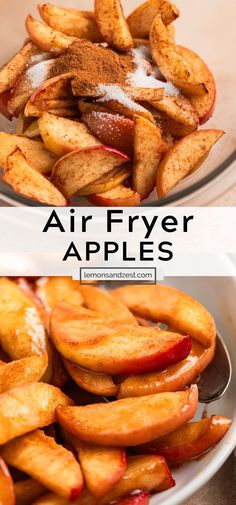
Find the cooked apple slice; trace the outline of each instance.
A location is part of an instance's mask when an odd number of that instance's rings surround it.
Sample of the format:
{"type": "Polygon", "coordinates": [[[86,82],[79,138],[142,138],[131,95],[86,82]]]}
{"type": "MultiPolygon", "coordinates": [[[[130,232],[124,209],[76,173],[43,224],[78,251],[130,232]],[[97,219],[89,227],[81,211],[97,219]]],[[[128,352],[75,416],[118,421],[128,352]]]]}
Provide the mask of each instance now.
{"type": "Polygon", "coordinates": [[[84,304],[88,309],[96,311],[106,315],[120,322],[137,326],[137,321],[133,315],[126,306],[117,300],[115,300],[110,293],[100,289],[96,286],[84,285],[80,285],[80,291],[83,297],[84,304]]]}
{"type": "Polygon", "coordinates": [[[114,296],[127,306],[136,316],[145,318],[157,322],[162,322],[173,328],[181,333],[186,334],[198,341],[205,347],[210,347],[215,341],[216,332],[214,319],[204,306],[188,295],[172,287],[159,284],[152,286],[135,285],[133,286],[125,286],[111,292],[114,296]]]}
{"type": "Polygon", "coordinates": [[[26,105],[24,109],[24,115],[28,118],[40,118],[44,112],[48,112],[56,116],[68,118],[77,116],[77,110],[73,103],[74,102],[70,100],[58,101],[52,101],[46,100],[33,103],[29,100],[26,105]]]}
{"type": "Polygon", "coordinates": [[[62,277],[56,276],[54,277],[50,277],[40,278],[36,283],[36,293],[42,302],[48,312],[50,312],[59,303],[64,301],[73,305],[78,306],[83,304],[83,297],[80,288],[80,281],[75,281],[70,277],[62,277]]]}
{"type": "Polygon", "coordinates": [[[10,184],[16,192],[26,197],[51,206],[66,206],[67,202],[64,197],[56,187],[40,173],[35,170],[27,161],[21,150],[17,148],[7,159],[4,169],[3,180],[10,184]]]}
{"type": "Polygon", "coordinates": [[[56,493],[70,500],[74,500],[80,495],[83,485],[83,479],[81,469],[79,464],[72,453],[61,445],[57,444],[53,437],[47,436],[42,430],[36,430],[10,442],[2,448],[1,452],[6,461],[11,465],[24,472],[28,475],[56,493]]]}
{"type": "Polygon", "coordinates": [[[40,483],[32,479],[25,479],[14,483],[14,490],[16,502],[16,505],[32,505],[37,498],[46,492],[47,492],[46,488],[40,483]]]}
{"type": "Polygon", "coordinates": [[[84,148],[93,147],[97,145],[101,145],[101,143],[88,129],[85,124],[61,117],[57,117],[49,113],[45,112],[38,121],[39,129],[40,133],[47,148],[59,156],[63,156],[68,153],[77,149],[84,148]]]}
{"type": "Polygon", "coordinates": [[[157,15],[152,24],[150,31],[150,45],[153,58],[159,69],[166,79],[174,84],[178,88],[188,95],[203,95],[208,92],[204,83],[200,80],[198,75],[193,74],[192,70],[182,56],[178,48],[174,42],[172,36],[164,24],[160,15],[157,15]]]}
{"type": "Polygon", "coordinates": [[[0,158],[0,163],[3,168],[6,163],[8,156],[19,147],[23,153],[29,164],[33,166],[35,170],[43,174],[49,174],[51,171],[56,160],[56,156],[45,148],[44,143],[38,140],[34,140],[27,138],[23,136],[0,132],[0,141],[1,145],[0,158]]]}
{"type": "Polygon", "coordinates": [[[111,376],[107,374],[103,374],[90,371],[80,367],[77,365],[66,359],[63,360],[65,365],[66,369],[71,377],[75,382],[79,386],[83,389],[93,394],[100,396],[115,396],[118,391],[118,387],[113,381],[111,376]]]}
{"type": "Polygon", "coordinates": [[[125,450],[118,448],[96,446],[83,442],[64,432],[64,436],[65,442],[69,443],[74,448],[78,454],[88,492],[97,497],[98,498],[106,494],[113,488],[115,484],[121,480],[126,470],[126,454],[125,450]]]}
{"type": "Polygon", "coordinates": [[[60,404],[72,404],[71,400],[65,395],[57,387],[42,383],[31,383],[13,389],[0,395],[0,421],[1,425],[0,440],[0,445],[6,443],[16,437],[20,436],[38,428],[52,424],[55,420],[55,408],[60,404]],[[14,411],[14,417],[11,415],[14,411]]]}
{"type": "Polygon", "coordinates": [[[191,347],[191,340],[187,337],[173,333],[150,328],[119,323],[115,320],[92,316],[86,320],[86,313],[66,304],[60,304],[54,309],[51,320],[51,327],[52,339],[58,351],[66,358],[79,365],[92,371],[117,375],[133,373],[141,374],[150,371],[165,369],[167,366],[182,360],[189,354],[191,347]]]}
{"type": "Polygon", "coordinates": [[[35,285],[30,284],[30,279],[28,276],[27,278],[23,277],[18,277],[15,282],[22,292],[23,291],[33,304],[36,306],[42,322],[46,330],[47,329],[48,331],[48,315],[41,301],[38,297],[35,292],[35,285]]]}
{"type": "Polygon", "coordinates": [[[9,110],[8,105],[9,107],[9,102],[11,98],[11,89],[10,89],[0,94],[0,112],[6,119],[11,120],[12,120],[12,114],[9,110]]]}
{"type": "Polygon", "coordinates": [[[41,355],[45,353],[46,349],[46,337],[43,325],[41,321],[40,316],[36,307],[25,293],[17,286],[15,282],[2,276],[0,279],[0,343],[2,348],[13,360],[17,360],[23,358],[35,355],[41,355]]]}
{"type": "Polygon", "coordinates": [[[72,98],[71,81],[72,76],[70,72],[65,74],[61,74],[55,77],[44,80],[42,84],[38,86],[32,95],[31,94],[30,101],[33,103],[35,103],[46,100],[58,100],[72,98]]]}
{"type": "Polygon", "coordinates": [[[24,358],[7,363],[0,364],[0,393],[7,391],[15,387],[23,385],[28,383],[40,381],[45,372],[47,368],[48,360],[47,353],[45,353],[40,356],[33,356],[24,358]]]}
{"type": "Polygon", "coordinates": [[[81,118],[82,120],[93,133],[97,137],[106,145],[113,147],[126,153],[131,155],[133,151],[134,133],[134,122],[130,119],[123,116],[115,115],[110,113],[98,112],[92,111],[94,112],[88,112],[83,114],[81,118]]]}
{"type": "Polygon", "coordinates": [[[164,456],[168,462],[176,464],[185,462],[199,457],[204,454],[217,444],[222,439],[229,429],[233,421],[225,417],[217,416],[213,416],[210,418],[205,418],[197,422],[189,423],[170,434],[148,444],[138,447],[137,450],[139,452],[156,454],[164,456]]]}
{"type": "Polygon", "coordinates": [[[223,136],[224,132],[221,130],[201,130],[193,133],[185,137],[175,144],[175,146],[169,151],[167,153],[163,159],[158,169],[157,176],[157,192],[159,197],[162,198],[167,194],[184,178],[198,169],[209,154],[211,149],[218,140],[223,136]]]}
{"type": "MultiPolygon", "coordinates": [[[[182,95],[177,96],[166,96],[163,100],[152,102],[152,106],[158,110],[159,112],[157,116],[155,116],[158,124],[160,123],[164,131],[178,138],[183,137],[197,130],[199,125],[199,121],[198,116],[192,104],[190,103],[191,97],[188,99],[182,95]]],[[[205,99],[205,97],[201,99],[205,99]]]]}
{"type": "Polygon", "coordinates": [[[124,399],[109,403],[103,403],[77,407],[58,406],[57,411],[57,418],[59,422],[68,432],[82,440],[91,443],[99,445],[104,445],[116,447],[121,446],[133,446],[151,441],[174,431],[193,417],[197,409],[198,403],[198,391],[196,385],[182,392],[162,393],[136,398],[124,399]]]}
{"type": "Polygon", "coordinates": [[[168,0],[148,0],[142,4],[135,9],[129,16],[127,20],[132,36],[135,38],[147,39],[149,36],[150,29],[153,21],[158,14],[160,15],[164,24],[168,25],[174,21],[179,15],[179,10],[173,3],[168,0]]]}
{"type": "Polygon", "coordinates": [[[116,167],[130,160],[130,158],[125,154],[112,148],[105,146],[94,145],[93,147],[90,147],[78,149],[64,156],[55,164],[52,175],[52,183],[68,198],[74,195],[77,191],[95,180],[100,176],[107,173],[116,167]]]}
{"type": "Polygon", "coordinates": [[[0,456],[0,501],[1,505],[15,505],[15,501],[14,488],[13,481],[7,466],[4,460],[0,456]]]}
{"type": "Polygon", "coordinates": [[[49,4],[42,4],[38,5],[38,9],[41,16],[44,22],[52,28],[68,36],[77,37],[81,39],[87,39],[93,42],[101,42],[102,38],[97,26],[92,12],[90,13],[86,11],[81,11],[77,9],[59,7],[48,3],[49,4]]]}
{"type": "Polygon", "coordinates": [[[142,199],[146,198],[154,188],[156,179],[157,171],[159,165],[165,149],[165,145],[162,139],[161,133],[158,127],[146,119],[140,116],[135,116],[134,143],[134,156],[133,179],[133,185],[135,189],[140,195],[142,199]]]}
{"type": "Polygon", "coordinates": [[[95,19],[99,29],[103,37],[108,44],[113,47],[117,49],[122,51],[126,51],[130,50],[133,46],[133,41],[127,22],[126,22],[120,0],[95,0],[94,11],[95,19]]]}
{"type": "Polygon", "coordinates": [[[189,96],[189,99],[195,109],[199,119],[201,125],[208,121],[212,115],[214,111],[216,100],[216,85],[215,80],[212,73],[209,68],[203,60],[195,53],[189,49],[181,46],[178,46],[180,53],[188,64],[192,71],[194,75],[198,75],[204,84],[208,92],[201,96],[189,96]]]}
{"type": "Polygon", "coordinates": [[[124,181],[125,181],[130,177],[132,169],[131,163],[126,163],[120,167],[116,167],[110,172],[100,177],[95,181],[87,185],[77,192],[78,196],[83,196],[96,195],[98,194],[107,192],[119,186],[120,187],[124,181]]]}
{"type": "Polygon", "coordinates": [[[50,27],[40,22],[35,19],[29,14],[26,19],[25,26],[29,36],[36,46],[42,50],[57,54],[61,53],[67,48],[75,41],[77,40],[76,37],[70,37],[58,31],[54,30],[50,27]]]}
{"type": "Polygon", "coordinates": [[[129,207],[136,206],[140,204],[140,195],[132,189],[121,184],[108,191],[98,194],[94,195],[90,195],[88,198],[89,201],[94,204],[100,206],[124,207],[129,207]]]}
{"type": "Polygon", "coordinates": [[[22,73],[23,73],[29,62],[30,57],[33,52],[33,46],[31,41],[28,41],[18,52],[18,53],[9,60],[4,66],[0,68],[0,93],[1,93],[13,87],[13,86],[22,73]]]}
{"type": "Polygon", "coordinates": [[[192,348],[189,356],[179,363],[169,366],[166,370],[159,372],[153,372],[148,374],[138,375],[129,375],[119,386],[118,398],[126,398],[158,393],[182,390],[197,380],[199,376],[207,367],[211,362],[214,356],[215,350],[215,346],[214,344],[207,349],[197,342],[193,340],[192,344],[192,348]]]}
{"type": "Polygon", "coordinates": [[[141,492],[139,493],[134,495],[130,495],[130,496],[121,501],[119,501],[117,505],[148,505],[149,503],[149,497],[150,497],[149,493],[145,492],[141,492]]]}

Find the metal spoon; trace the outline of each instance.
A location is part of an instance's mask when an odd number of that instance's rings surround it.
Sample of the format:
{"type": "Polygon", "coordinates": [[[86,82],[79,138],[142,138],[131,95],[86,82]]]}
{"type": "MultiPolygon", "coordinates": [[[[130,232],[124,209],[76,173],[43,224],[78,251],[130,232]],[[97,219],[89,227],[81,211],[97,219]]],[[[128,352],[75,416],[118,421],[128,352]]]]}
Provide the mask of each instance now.
{"type": "Polygon", "coordinates": [[[222,397],[228,388],[231,380],[232,373],[232,369],[231,360],[226,346],[224,343],[222,336],[218,333],[216,339],[216,350],[214,359],[206,369],[200,376],[199,381],[197,382],[199,390],[199,401],[202,403],[210,403],[217,400],[222,397]]]}

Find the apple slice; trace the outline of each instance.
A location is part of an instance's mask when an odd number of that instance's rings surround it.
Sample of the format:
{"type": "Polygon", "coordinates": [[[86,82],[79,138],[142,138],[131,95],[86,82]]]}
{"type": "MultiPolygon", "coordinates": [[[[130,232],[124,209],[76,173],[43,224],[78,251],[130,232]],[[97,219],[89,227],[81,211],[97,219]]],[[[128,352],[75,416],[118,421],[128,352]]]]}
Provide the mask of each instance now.
{"type": "Polygon", "coordinates": [[[2,167],[6,164],[8,156],[19,147],[24,155],[29,164],[33,166],[35,170],[43,174],[48,174],[51,172],[56,160],[56,156],[45,148],[44,143],[38,140],[34,140],[27,138],[23,136],[11,134],[10,133],[0,132],[0,141],[1,145],[0,158],[0,163],[2,167]]]}
{"type": "Polygon", "coordinates": [[[82,368],[68,360],[64,359],[63,361],[67,371],[76,384],[83,389],[95,395],[102,396],[116,396],[118,391],[118,387],[113,381],[111,376],[107,374],[96,373],[86,369],[82,368]]]}
{"type": "Polygon", "coordinates": [[[119,375],[133,373],[141,374],[149,371],[160,370],[185,358],[191,350],[191,341],[188,337],[150,327],[150,328],[119,323],[115,320],[104,319],[94,316],[86,320],[86,314],[82,311],[76,309],[65,304],[60,304],[54,309],[51,320],[51,337],[58,351],[66,358],[84,368],[97,372],[119,375]]]}
{"type": "Polygon", "coordinates": [[[12,441],[3,447],[1,451],[6,461],[11,465],[24,472],[28,475],[56,493],[70,500],[75,500],[81,493],[83,486],[83,478],[80,466],[72,453],[61,445],[57,444],[53,437],[47,436],[42,430],[36,430],[12,441]]]}
{"type": "Polygon", "coordinates": [[[133,41],[127,22],[126,22],[120,0],[95,0],[94,10],[95,20],[102,35],[105,41],[111,46],[121,51],[129,51],[133,46],[133,41]]]}
{"type": "Polygon", "coordinates": [[[205,85],[201,80],[201,76],[195,75],[187,63],[184,59],[175,43],[171,34],[167,29],[162,20],[160,15],[157,15],[152,24],[150,31],[150,45],[152,56],[160,71],[166,79],[167,81],[171,81],[174,85],[188,95],[204,95],[207,91],[205,85]]]}
{"type": "Polygon", "coordinates": [[[104,112],[88,112],[83,114],[81,118],[82,120],[93,133],[97,137],[100,139],[103,144],[113,147],[126,153],[131,155],[133,153],[134,131],[134,122],[126,117],[104,112]]]}
{"type": "Polygon", "coordinates": [[[79,281],[75,281],[70,277],[62,277],[57,276],[53,277],[41,277],[36,283],[36,294],[42,302],[47,311],[50,312],[54,309],[57,304],[64,301],[73,305],[78,306],[83,304],[83,296],[82,296],[80,283],[79,281]]]}
{"type": "Polygon", "coordinates": [[[47,205],[56,206],[66,206],[67,202],[64,197],[56,187],[40,173],[35,170],[27,161],[22,151],[17,148],[7,159],[4,169],[3,179],[12,186],[15,191],[23,196],[47,205]]]}
{"type": "Polygon", "coordinates": [[[24,115],[28,118],[37,118],[41,117],[44,112],[48,112],[56,116],[68,118],[77,116],[77,110],[74,105],[72,100],[64,100],[58,101],[60,100],[46,100],[33,103],[29,100],[26,105],[24,109],[24,115]]]}
{"type": "Polygon", "coordinates": [[[182,390],[197,380],[199,376],[207,367],[211,362],[214,356],[215,350],[215,344],[206,349],[202,347],[203,346],[194,340],[192,343],[192,348],[189,356],[179,363],[169,366],[166,370],[159,372],[152,372],[148,374],[138,375],[129,375],[124,381],[119,384],[118,398],[126,398],[158,393],[182,390]]]}
{"type": "Polygon", "coordinates": [[[212,115],[214,111],[216,100],[216,85],[215,80],[212,73],[204,61],[195,53],[189,49],[181,46],[178,46],[180,52],[183,57],[188,64],[194,74],[200,76],[206,87],[207,93],[201,96],[190,96],[189,99],[191,103],[195,109],[197,114],[199,118],[200,124],[204,124],[209,120],[212,115]]]}
{"type": "Polygon", "coordinates": [[[149,36],[150,29],[153,21],[158,14],[160,15],[164,24],[168,25],[174,21],[179,15],[179,10],[173,3],[168,0],[147,0],[139,6],[131,13],[127,19],[128,24],[132,35],[135,38],[147,39],[149,36]]]}
{"type": "Polygon", "coordinates": [[[160,129],[148,120],[140,116],[135,116],[134,143],[134,156],[133,179],[133,185],[135,189],[140,195],[142,200],[143,199],[147,198],[155,186],[157,171],[159,165],[165,149],[165,145],[162,139],[160,129]]]}
{"type": "Polygon", "coordinates": [[[33,45],[31,41],[28,41],[4,66],[0,68],[0,94],[9,89],[12,88],[17,80],[24,71],[28,64],[30,58],[33,52],[33,45]]]}
{"type": "Polygon", "coordinates": [[[4,460],[0,456],[0,501],[1,505],[15,505],[15,498],[13,481],[7,466],[4,460]]]}
{"type": "Polygon", "coordinates": [[[167,194],[183,179],[198,169],[209,154],[211,149],[214,145],[225,133],[221,130],[212,129],[210,130],[201,130],[193,133],[185,137],[176,143],[174,147],[169,151],[167,153],[160,164],[157,175],[157,192],[159,197],[162,198],[167,194]]]}
{"type": "Polygon", "coordinates": [[[11,120],[12,120],[12,115],[8,108],[9,102],[11,98],[11,94],[12,90],[10,89],[0,94],[0,114],[2,114],[6,119],[11,120]]]}
{"type": "Polygon", "coordinates": [[[47,368],[48,360],[47,353],[45,353],[40,356],[36,355],[7,363],[0,364],[0,394],[15,387],[17,387],[28,383],[40,381],[44,374],[47,368]]]}
{"type": "Polygon", "coordinates": [[[150,497],[149,493],[145,492],[141,492],[139,493],[134,495],[130,495],[130,496],[121,501],[119,501],[117,505],[148,505],[149,503],[149,497],[150,497]]]}
{"type": "MultiPolygon", "coordinates": [[[[70,72],[65,74],[61,74],[52,78],[43,81],[41,85],[37,87],[33,94],[31,95],[30,100],[33,104],[44,100],[54,100],[59,99],[57,100],[72,98],[71,81],[72,76],[70,72]]],[[[55,60],[49,60],[53,62],[55,60]]]]}
{"type": "Polygon", "coordinates": [[[28,15],[25,22],[26,31],[27,31],[30,38],[34,43],[38,47],[42,50],[57,54],[62,53],[71,44],[77,40],[76,37],[70,37],[61,33],[61,32],[54,30],[50,27],[40,22],[35,19],[30,15],[28,15]]]}
{"type": "Polygon", "coordinates": [[[72,404],[71,400],[65,395],[58,388],[41,382],[42,383],[30,383],[10,390],[10,391],[0,394],[0,421],[1,425],[0,440],[0,445],[8,442],[16,437],[20,436],[38,428],[52,424],[55,420],[55,408],[60,404],[72,404]],[[14,411],[14,417],[11,415],[14,411]]]}
{"type": "Polygon", "coordinates": [[[39,4],[38,7],[39,12],[44,22],[52,28],[68,36],[77,37],[81,39],[87,39],[93,42],[101,42],[102,38],[95,21],[94,16],[92,12],[82,11],[76,9],[59,7],[48,3],[49,4],[39,4]]]}
{"type": "Polygon", "coordinates": [[[151,441],[172,432],[184,424],[194,416],[198,406],[198,391],[196,386],[192,386],[183,392],[163,393],[136,398],[131,398],[119,400],[109,403],[103,403],[77,407],[59,406],[56,411],[58,421],[68,432],[82,440],[97,445],[104,445],[116,447],[133,446],[151,441]]]}
{"type": "Polygon", "coordinates": [[[96,311],[106,315],[122,323],[129,324],[137,326],[137,322],[135,318],[128,308],[121,302],[115,300],[110,293],[100,289],[96,286],[84,285],[80,285],[80,291],[83,297],[84,304],[88,309],[96,311]]]}
{"type": "Polygon", "coordinates": [[[94,145],[93,147],[90,147],[78,149],[64,156],[55,164],[52,175],[52,183],[68,198],[72,197],[77,191],[95,180],[100,176],[112,170],[116,167],[121,165],[131,159],[125,154],[112,148],[105,146],[94,145]]]}
{"type": "Polygon", "coordinates": [[[187,424],[181,427],[176,431],[158,440],[142,446],[138,447],[137,451],[145,454],[149,453],[163,455],[167,461],[173,464],[183,463],[190,460],[198,458],[204,454],[217,444],[222,439],[229,429],[231,427],[232,421],[225,417],[217,416],[213,416],[210,418],[205,418],[199,421],[187,424]]]}
{"type": "Polygon", "coordinates": [[[125,286],[112,291],[112,295],[126,305],[136,316],[145,318],[157,322],[161,322],[173,328],[181,333],[186,334],[198,341],[205,347],[210,347],[215,341],[216,331],[214,319],[204,306],[188,295],[172,287],[159,284],[152,286],[135,285],[133,286],[125,286]]]}
{"type": "MultiPolygon", "coordinates": [[[[159,111],[156,116],[153,112],[158,124],[160,123],[162,128],[165,132],[170,134],[177,138],[185,136],[197,130],[199,125],[199,121],[198,116],[191,102],[191,97],[188,99],[182,95],[177,96],[166,96],[163,100],[152,102],[152,106],[156,108],[159,111]]],[[[202,99],[205,99],[206,94],[202,99]]]]}
{"type": "Polygon", "coordinates": [[[61,117],[57,117],[49,113],[45,112],[40,118],[38,122],[39,130],[46,147],[60,157],[68,153],[77,149],[84,148],[93,147],[97,145],[101,145],[101,142],[95,137],[91,133],[83,123],[61,117]]]}
{"type": "Polygon", "coordinates": [[[125,181],[130,177],[132,170],[131,163],[126,163],[120,167],[116,167],[110,172],[100,177],[95,181],[87,185],[76,193],[80,196],[86,196],[95,195],[106,192],[110,191],[118,186],[120,187],[124,181],[125,181]]]}
{"type": "Polygon", "coordinates": [[[131,207],[136,206],[140,204],[140,195],[136,192],[132,190],[132,189],[121,184],[108,191],[98,194],[89,196],[88,199],[93,204],[101,206],[124,207],[131,207]]]}
{"type": "Polygon", "coordinates": [[[15,282],[20,289],[20,290],[24,292],[31,302],[36,306],[44,327],[48,330],[48,315],[41,301],[36,294],[34,290],[35,288],[35,284],[32,285],[30,281],[32,280],[28,277],[18,277],[15,282]]]}
{"type": "Polygon", "coordinates": [[[32,479],[26,479],[19,481],[15,482],[14,486],[14,490],[16,502],[17,505],[32,505],[37,498],[46,492],[47,492],[46,488],[40,483],[32,479]]]}

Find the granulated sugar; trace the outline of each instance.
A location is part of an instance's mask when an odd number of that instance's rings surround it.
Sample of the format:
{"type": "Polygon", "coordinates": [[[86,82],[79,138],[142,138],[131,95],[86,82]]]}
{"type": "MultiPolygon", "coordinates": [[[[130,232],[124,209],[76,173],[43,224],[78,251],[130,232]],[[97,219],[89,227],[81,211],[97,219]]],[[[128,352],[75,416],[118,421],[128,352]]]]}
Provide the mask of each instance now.
{"type": "Polygon", "coordinates": [[[130,109],[138,112],[142,112],[145,111],[144,107],[143,107],[135,102],[131,99],[129,97],[119,86],[115,85],[99,85],[98,87],[98,91],[101,95],[101,98],[97,101],[101,102],[105,102],[113,100],[117,101],[126,107],[130,109]]]}
{"type": "Polygon", "coordinates": [[[160,88],[164,88],[166,95],[179,95],[179,90],[170,82],[165,82],[158,79],[160,77],[160,73],[158,67],[154,67],[149,76],[147,72],[149,52],[148,48],[144,46],[140,46],[132,51],[134,57],[134,61],[137,67],[135,72],[128,74],[128,82],[134,86],[144,88],[151,88],[155,89],[160,88]]]}
{"type": "Polygon", "coordinates": [[[53,59],[49,60],[42,61],[28,68],[27,72],[26,70],[26,75],[28,79],[29,79],[33,89],[35,89],[39,87],[48,77],[50,66],[54,61],[53,59]]]}

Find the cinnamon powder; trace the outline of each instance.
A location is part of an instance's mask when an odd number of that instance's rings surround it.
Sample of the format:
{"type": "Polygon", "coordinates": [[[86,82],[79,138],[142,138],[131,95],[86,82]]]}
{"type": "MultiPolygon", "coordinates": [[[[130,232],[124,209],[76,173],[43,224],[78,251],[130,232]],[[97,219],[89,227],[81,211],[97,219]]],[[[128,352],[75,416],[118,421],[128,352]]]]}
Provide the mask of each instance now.
{"type": "Polygon", "coordinates": [[[74,77],[72,81],[72,88],[74,96],[91,96],[93,97],[100,96],[97,88],[102,84],[106,85],[113,84],[124,86],[127,82],[128,75],[135,71],[136,65],[133,59],[132,53],[120,54],[109,48],[94,44],[86,40],[81,40],[75,42],[69,46],[62,55],[56,59],[50,70],[50,77],[54,77],[58,75],[71,72],[74,77]]]}

